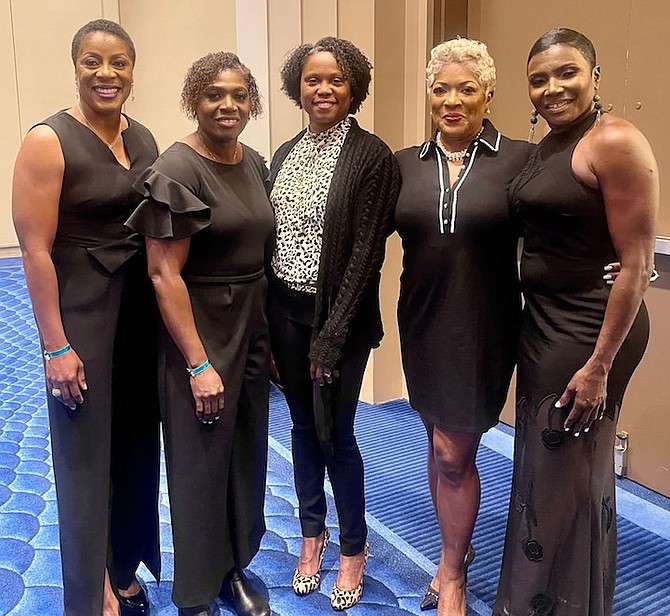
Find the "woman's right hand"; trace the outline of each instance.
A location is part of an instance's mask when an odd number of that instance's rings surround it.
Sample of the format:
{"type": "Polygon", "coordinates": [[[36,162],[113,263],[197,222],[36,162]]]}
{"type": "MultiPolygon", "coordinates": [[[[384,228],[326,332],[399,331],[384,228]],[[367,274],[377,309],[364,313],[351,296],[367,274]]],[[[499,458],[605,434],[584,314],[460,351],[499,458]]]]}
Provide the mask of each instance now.
{"type": "Polygon", "coordinates": [[[195,412],[197,419],[205,424],[211,424],[215,421],[219,420],[220,415],[224,408],[224,387],[222,379],[212,365],[211,365],[202,372],[190,378],[190,384],[196,407],[195,412]]]}
{"type": "Polygon", "coordinates": [[[72,410],[76,409],[76,404],[82,404],[84,400],[82,392],[87,390],[84,364],[72,348],[69,352],[46,361],[46,378],[49,389],[49,393],[66,406],[72,410]],[[53,391],[60,391],[60,395],[54,395],[53,391]]]}

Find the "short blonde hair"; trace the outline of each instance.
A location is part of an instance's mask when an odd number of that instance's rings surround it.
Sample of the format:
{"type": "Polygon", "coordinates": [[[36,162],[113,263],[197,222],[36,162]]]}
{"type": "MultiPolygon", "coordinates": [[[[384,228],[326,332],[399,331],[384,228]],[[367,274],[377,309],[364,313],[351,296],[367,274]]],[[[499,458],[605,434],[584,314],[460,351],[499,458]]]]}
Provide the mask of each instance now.
{"type": "Polygon", "coordinates": [[[457,38],[440,43],[431,50],[431,56],[426,69],[427,88],[429,92],[438,74],[447,64],[467,64],[483,88],[487,91],[494,90],[496,83],[496,71],[494,63],[485,44],[476,40],[464,38],[457,38]]]}

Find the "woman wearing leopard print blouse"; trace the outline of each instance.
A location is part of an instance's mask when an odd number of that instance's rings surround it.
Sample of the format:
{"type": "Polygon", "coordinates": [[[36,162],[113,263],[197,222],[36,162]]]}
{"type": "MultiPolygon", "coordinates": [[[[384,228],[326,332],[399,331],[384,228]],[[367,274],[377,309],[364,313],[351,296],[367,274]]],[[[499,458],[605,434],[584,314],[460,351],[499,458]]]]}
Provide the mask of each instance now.
{"type": "Polygon", "coordinates": [[[327,468],[339,516],[340,566],[330,602],[335,610],[344,610],[360,601],[367,552],[362,460],[353,431],[355,410],[370,349],[379,345],[382,333],[378,296],[380,270],[399,186],[399,170],[390,149],[379,139],[361,128],[350,115],[356,112],[368,94],[371,66],[361,51],[348,41],[327,36],[314,44],[303,44],[289,55],[281,71],[284,92],[309,115],[309,127],[278,149],[271,163],[271,199],[276,219],[276,238],[272,256],[269,313],[272,349],[292,419],[292,449],[303,539],[300,558],[292,580],[295,593],[306,596],[320,586],[320,565],[328,542],[324,480],[327,468]]]}

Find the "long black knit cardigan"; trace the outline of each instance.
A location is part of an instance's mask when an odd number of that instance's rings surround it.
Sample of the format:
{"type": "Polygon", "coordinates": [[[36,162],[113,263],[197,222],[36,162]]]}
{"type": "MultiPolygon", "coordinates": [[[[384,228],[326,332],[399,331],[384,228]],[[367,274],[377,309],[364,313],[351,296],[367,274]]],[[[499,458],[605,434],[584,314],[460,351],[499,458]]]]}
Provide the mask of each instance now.
{"type": "MultiPolygon", "coordinates": [[[[380,271],[384,258],[386,241],[392,229],[393,214],[400,186],[400,170],[393,154],[382,140],[361,128],[353,117],[352,124],[343,144],[334,172],[327,199],[316,295],[315,320],[309,359],[336,368],[349,341],[372,348],[378,346],[383,334],[379,302],[380,271]]],[[[304,130],[279,148],[272,159],[269,180],[271,188],[287,155],[303,135],[304,130]]]]}

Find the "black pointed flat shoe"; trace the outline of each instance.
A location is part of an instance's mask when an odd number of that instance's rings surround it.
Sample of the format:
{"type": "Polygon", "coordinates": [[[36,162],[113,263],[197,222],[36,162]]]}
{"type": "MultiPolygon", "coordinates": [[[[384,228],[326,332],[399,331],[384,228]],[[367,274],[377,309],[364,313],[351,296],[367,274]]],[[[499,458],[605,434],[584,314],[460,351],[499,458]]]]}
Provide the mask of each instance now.
{"type": "Polygon", "coordinates": [[[120,612],[121,616],[145,616],[149,614],[149,601],[144,589],[141,585],[139,592],[129,597],[125,597],[120,595],[117,596],[120,606],[120,612]]]}
{"type": "MultiPolygon", "coordinates": [[[[432,584],[429,584],[422,601],[420,605],[420,610],[425,611],[433,609],[437,609],[439,600],[439,592],[433,588],[432,584]]],[[[465,576],[465,583],[467,586],[467,580],[468,570],[475,557],[476,553],[474,547],[470,545],[463,561],[463,569],[465,576]]]]}
{"type": "Polygon", "coordinates": [[[242,569],[236,567],[229,572],[224,579],[219,596],[224,601],[228,607],[234,611],[237,616],[270,616],[271,613],[267,597],[258,587],[257,589],[242,569]]]}

